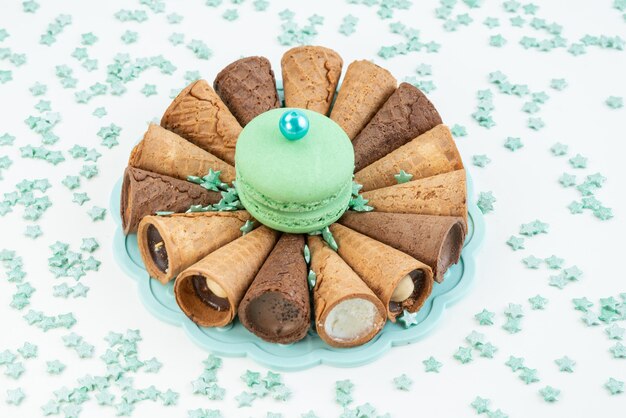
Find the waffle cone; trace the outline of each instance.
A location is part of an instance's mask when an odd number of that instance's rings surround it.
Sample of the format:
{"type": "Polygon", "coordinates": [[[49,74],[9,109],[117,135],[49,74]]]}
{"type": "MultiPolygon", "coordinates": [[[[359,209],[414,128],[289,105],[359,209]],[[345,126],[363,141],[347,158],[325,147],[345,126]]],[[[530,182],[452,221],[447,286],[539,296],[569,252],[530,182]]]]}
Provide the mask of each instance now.
{"type": "Polygon", "coordinates": [[[234,158],[236,142],[242,128],[230,111],[211,87],[205,80],[199,80],[192,83],[179,93],[164,114],[161,120],[161,126],[177,134],[229,164],[234,165],[234,158]]]}
{"type": "Polygon", "coordinates": [[[205,176],[211,168],[215,171],[221,171],[221,181],[231,183],[235,178],[235,168],[204,150],[196,146],[177,135],[155,124],[151,123],[142,140],[132,150],[129,161],[129,165],[135,167],[184,180],[189,176],[205,176]]]}
{"type": "Polygon", "coordinates": [[[396,89],[397,81],[388,71],[367,60],[353,61],[348,67],[341,87],[331,113],[330,118],[342,127],[350,139],[354,139],[368,123],[380,108],[396,89]]]}
{"type": "MultiPolygon", "coordinates": [[[[285,344],[296,342],[304,338],[310,326],[310,319],[311,313],[309,291],[307,279],[307,267],[303,254],[305,241],[303,235],[283,234],[277,243],[255,278],[238,307],[238,317],[243,326],[259,337],[270,342],[285,344]],[[271,312],[258,313],[259,305],[255,305],[263,296],[279,294],[279,302],[271,306],[276,308],[274,312],[274,317],[264,323],[263,314],[270,318],[271,312]],[[274,326],[267,326],[267,322],[272,322],[274,326]]],[[[260,306],[269,310],[269,306],[265,304],[260,306]]]]}
{"type": "Polygon", "coordinates": [[[174,278],[182,271],[215,250],[236,239],[242,235],[240,228],[244,225],[245,221],[251,219],[247,211],[237,211],[235,212],[207,212],[176,214],[169,216],[145,216],[139,225],[138,234],[138,244],[142,259],[150,276],[165,284],[174,278]],[[151,255],[148,240],[148,228],[152,225],[159,232],[167,252],[168,264],[166,271],[162,271],[156,264],[151,255]]]}
{"type": "Polygon", "coordinates": [[[198,185],[171,177],[132,167],[127,167],[124,173],[120,202],[120,211],[123,229],[125,234],[136,232],[141,219],[145,216],[152,215],[158,211],[184,212],[192,205],[207,205],[219,202],[221,196],[218,192],[209,191],[198,185]]]}
{"type": "Polygon", "coordinates": [[[425,132],[442,123],[441,119],[436,109],[426,96],[416,87],[408,83],[401,83],[398,87],[353,141],[355,156],[355,171],[359,171],[425,132]]]}
{"type": "Polygon", "coordinates": [[[368,204],[374,207],[374,211],[396,213],[409,213],[429,215],[462,216],[467,226],[466,178],[464,169],[442,174],[366,192],[362,194],[363,198],[369,200],[368,204]]]}
{"type": "Polygon", "coordinates": [[[402,311],[390,311],[390,301],[393,293],[401,279],[410,273],[417,270],[421,271],[423,275],[420,285],[415,293],[401,304],[402,309],[415,313],[424,303],[432,291],[433,281],[433,274],[430,267],[408,255],[389,246],[339,224],[333,224],[330,228],[339,248],[338,253],[346,262],[363,280],[378,297],[386,308],[388,318],[393,322],[402,311]]]}
{"type": "Polygon", "coordinates": [[[413,175],[412,180],[416,180],[452,171],[463,169],[462,160],[451,134],[447,126],[441,124],[421,135],[359,171],[355,175],[355,181],[363,186],[362,191],[366,191],[378,189],[396,184],[396,180],[394,176],[402,170],[413,175]]]}
{"type": "Polygon", "coordinates": [[[425,263],[432,269],[435,281],[442,282],[444,274],[451,265],[458,263],[465,238],[464,221],[459,217],[375,212],[361,213],[349,211],[344,214],[339,223],[380,242],[384,243],[425,263]]]}
{"type": "Polygon", "coordinates": [[[338,347],[349,347],[361,345],[371,340],[384,326],[386,319],[386,311],[384,305],[372,291],[339,255],[326,245],[319,236],[309,236],[307,240],[311,253],[311,269],[315,272],[317,280],[313,292],[315,322],[316,330],[321,339],[331,346],[338,347]],[[333,339],[326,332],[324,326],[327,316],[335,306],[346,300],[355,298],[364,299],[374,303],[379,313],[375,326],[369,334],[349,342],[333,339]]]}
{"type": "Polygon", "coordinates": [[[286,107],[305,108],[326,115],[330,108],[342,70],[343,60],[335,51],[319,46],[299,46],[289,50],[282,56],[281,65],[286,107]]]}
{"type": "Polygon", "coordinates": [[[174,290],[177,302],[181,309],[192,321],[201,326],[210,327],[218,327],[228,325],[234,318],[240,301],[269,254],[277,240],[279,233],[264,226],[262,226],[209,254],[195,264],[183,271],[176,280],[174,290]],[[229,309],[224,311],[217,311],[208,306],[197,296],[193,285],[192,278],[199,275],[212,280],[225,291],[230,305],[229,309]]]}
{"type": "Polygon", "coordinates": [[[240,59],[228,65],[215,77],[213,88],[227,106],[242,127],[255,117],[268,110],[281,107],[281,105],[276,87],[275,77],[268,58],[255,56],[240,59]]]}

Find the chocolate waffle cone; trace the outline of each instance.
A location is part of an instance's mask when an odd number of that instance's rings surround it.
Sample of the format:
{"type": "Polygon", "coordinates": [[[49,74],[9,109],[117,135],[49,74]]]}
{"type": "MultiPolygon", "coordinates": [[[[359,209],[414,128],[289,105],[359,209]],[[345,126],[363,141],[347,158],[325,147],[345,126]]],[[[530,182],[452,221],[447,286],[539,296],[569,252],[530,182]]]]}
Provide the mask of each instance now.
{"type": "Polygon", "coordinates": [[[353,61],[348,67],[331,113],[330,118],[341,126],[350,139],[354,139],[367,124],[396,89],[397,81],[387,70],[367,60],[353,61]]]}
{"type": "Polygon", "coordinates": [[[136,232],[141,219],[145,216],[152,215],[159,211],[185,212],[192,205],[200,205],[204,206],[220,202],[221,197],[219,193],[207,190],[198,185],[171,177],[132,167],[127,167],[124,173],[120,202],[120,212],[124,234],[136,232]]]}
{"type": "Polygon", "coordinates": [[[283,234],[268,257],[247,291],[238,308],[238,317],[245,328],[264,340],[275,343],[287,344],[301,340],[305,337],[310,326],[310,317],[311,313],[309,291],[307,279],[307,267],[303,254],[305,241],[303,235],[283,234]]]}
{"type": "Polygon", "coordinates": [[[231,183],[235,178],[235,171],[234,167],[177,135],[155,124],[150,125],[143,139],[132,150],[129,160],[129,165],[138,168],[177,178],[185,181],[188,176],[205,176],[211,168],[215,171],[221,171],[221,180],[226,183],[231,183]]]}
{"type": "Polygon", "coordinates": [[[362,194],[363,198],[369,200],[368,204],[374,207],[374,211],[396,213],[410,213],[428,215],[461,216],[467,224],[466,178],[464,169],[451,172],[442,174],[366,192],[362,194]]]}
{"type": "Polygon", "coordinates": [[[355,171],[359,171],[415,138],[442,123],[441,119],[436,109],[424,94],[416,87],[408,83],[401,83],[371,120],[353,140],[355,155],[355,171]]]}
{"type": "Polygon", "coordinates": [[[373,190],[397,184],[394,176],[402,171],[413,175],[412,180],[428,177],[448,172],[463,169],[463,163],[449,129],[445,125],[441,124],[414,139],[359,171],[355,175],[355,181],[363,186],[362,191],[373,190]]]}
{"type": "Polygon", "coordinates": [[[388,318],[393,322],[405,309],[410,312],[416,312],[424,303],[432,291],[433,281],[433,274],[430,267],[408,255],[389,246],[339,224],[334,224],[329,227],[339,247],[338,252],[341,257],[362,279],[378,297],[386,308],[388,318]],[[414,284],[414,289],[408,298],[401,302],[392,302],[392,296],[398,285],[406,276],[410,276],[414,284]]]}
{"type": "Polygon", "coordinates": [[[174,290],[177,302],[182,311],[194,322],[200,326],[209,327],[219,327],[227,325],[234,319],[240,301],[277,241],[279,233],[264,226],[261,226],[253,231],[231,242],[209,254],[195,264],[183,271],[176,279],[174,290]],[[206,289],[206,278],[216,285],[225,296],[215,298],[217,294],[209,294],[206,289]]]}
{"type": "Polygon", "coordinates": [[[319,46],[299,46],[289,50],[282,56],[281,65],[286,107],[308,109],[326,115],[330,108],[342,70],[343,60],[336,51],[319,46]]]}
{"type": "Polygon", "coordinates": [[[139,249],[146,269],[151,276],[164,284],[176,277],[179,273],[212,252],[230,242],[242,236],[241,228],[247,220],[252,219],[247,211],[237,211],[233,212],[203,212],[179,214],[168,216],[145,216],[139,225],[137,237],[139,249]]]}
{"type": "Polygon", "coordinates": [[[205,80],[198,80],[183,89],[170,105],[161,119],[161,126],[177,134],[229,164],[234,165],[234,158],[236,142],[242,128],[230,111],[211,87],[205,80]]]}
{"type": "Polygon", "coordinates": [[[316,283],[313,291],[315,322],[316,330],[321,339],[331,346],[338,347],[352,347],[364,344],[374,338],[383,327],[386,320],[386,311],[384,305],[372,291],[339,255],[327,246],[319,236],[309,236],[307,240],[311,253],[311,269],[316,275],[316,283]],[[341,303],[350,300],[363,300],[371,302],[375,308],[371,329],[365,331],[362,335],[350,340],[331,337],[325,328],[329,314],[341,303]]]}
{"type": "Polygon", "coordinates": [[[240,59],[228,65],[215,78],[213,87],[238,121],[242,127],[255,117],[268,110],[281,107],[274,75],[269,60],[264,57],[254,56],[240,59]]]}
{"type": "Polygon", "coordinates": [[[425,263],[432,269],[435,281],[442,282],[445,273],[452,264],[456,264],[459,260],[465,237],[464,222],[461,217],[406,214],[375,212],[359,213],[350,211],[345,213],[338,222],[343,225],[403,252],[425,263]]]}

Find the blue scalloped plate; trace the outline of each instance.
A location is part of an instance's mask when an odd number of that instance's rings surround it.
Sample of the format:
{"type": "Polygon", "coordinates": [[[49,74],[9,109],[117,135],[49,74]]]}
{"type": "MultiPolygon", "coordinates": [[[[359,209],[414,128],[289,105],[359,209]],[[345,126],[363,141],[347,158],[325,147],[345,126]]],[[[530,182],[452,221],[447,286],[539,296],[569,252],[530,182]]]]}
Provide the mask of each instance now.
{"type": "Polygon", "coordinates": [[[200,328],[185,316],[176,303],[173,291],[173,281],[166,285],[150,278],[141,259],[135,234],[123,236],[119,212],[121,180],[114,187],[111,198],[111,210],[118,224],[113,243],[113,252],[118,263],[138,287],[139,297],[150,312],[163,322],[183,327],[191,339],[201,347],[218,355],[235,357],[248,356],[258,362],[274,369],[283,370],[303,370],[322,363],[340,367],[352,367],[370,363],[394,346],[416,342],[430,332],[442,317],[444,311],[468,292],[475,276],[475,255],[484,236],[484,221],[481,213],[473,201],[473,183],[468,175],[468,232],[459,263],[447,270],[442,284],[435,283],[432,293],[418,313],[418,324],[406,329],[401,325],[388,322],[381,332],[371,341],[359,347],[339,349],[328,346],[319,338],[312,327],[307,336],[299,342],[287,345],[276,344],[265,342],[248,331],[237,321],[224,328],[200,328]]]}

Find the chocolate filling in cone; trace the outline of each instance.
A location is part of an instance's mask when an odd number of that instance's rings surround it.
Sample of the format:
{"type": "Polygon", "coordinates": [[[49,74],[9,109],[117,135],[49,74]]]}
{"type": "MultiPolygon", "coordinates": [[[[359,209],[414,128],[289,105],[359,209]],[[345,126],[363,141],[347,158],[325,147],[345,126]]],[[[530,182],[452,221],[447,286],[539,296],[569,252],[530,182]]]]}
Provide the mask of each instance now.
{"type": "Polygon", "coordinates": [[[325,244],[319,236],[309,236],[307,240],[311,253],[311,269],[316,275],[316,282],[313,292],[316,331],[322,340],[334,347],[352,347],[361,345],[369,341],[377,335],[384,326],[386,319],[386,311],[384,305],[372,291],[339,255],[325,244]]]}
{"type": "Polygon", "coordinates": [[[226,183],[231,183],[235,178],[235,168],[204,150],[196,146],[174,133],[155,124],[150,125],[143,139],[134,148],[129,159],[130,166],[185,180],[190,176],[205,176],[210,170],[221,171],[221,180],[226,183]]]}
{"type": "Polygon", "coordinates": [[[342,70],[343,60],[334,50],[318,46],[299,46],[289,50],[282,56],[281,65],[286,107],[302,108],[311,110],[326,115],[330,108],[342,70]]]}
{"type": "Polygon", "coordinates": [[[441,119],[436,109],[424,94],[416,87],[408,83],[401,83],[395,91],[353,141],[355,156],[355,171],[359,171],[415,138],[442,123],[441,119]]]}
{"type": "Polygon", "coordinates": [[[192,205],[207,205],[219,202],[221,198],[221,194],[206,189],[198,185],[160,174],[131,167],[127,167],[124,173],[120,203],[120,211],[124,233],[128,234],[136,231],[141,220],[145,216],[152,215],[159,211],[185,212],[192,205]]]}
{"type": "Polygon", "coordinates": [[[277,243],[249,288],[239,306],[238,311],[239,320],[250,331],[259,337],[270,342],[286,344],[298,341],[305,337],[310,325],[310,306],[309,291],[307,279],[307,268],[303,255],[304,243],[304,235],[283,234],[277,243]]]}
{"type": "Polygon", "coordinates": [[[367,60],[353,61],[348,67],[331,113],[330,118],[342,127],[350,139],[354,139],[367,124],[390,96],[396,88],[397,82],[390,72],[367,60]]]}
{"type": "Polygon", "coordinates": [[[236,314],[240,301],[277,241],[279,233],[264,226],[260,227],[210,253],[198,262],[185,270],[176,278],[174,289],[177,303],[181,309],[192,321],[201,326],[210,327],[224,326],[232,322],[236,314]]]}
{"type": "Polygon", "coordinates": [[[199,147],[221,159],[229,164],[234,165],[235,148],[237,139],[242,129],[234,116],[211,87],[205,80],[199,80],[192,83],[180,92],[165,112],[161,120],[161,126],[181,136],[199,147]]]}
{"type": "Polygon", "coordinates": [[[461,169],[463,168],[462,160],[450,131],[447,126],[441,124],[414,139],[364,168],[355,174],[355,181],[363,186],[362,191],[373,190],[397,184],[395,176],[402,170],[413,176],[410,180],[415,180],[461,169]]]}
{"type": "Polygon", "coordinates": [[[387,245],[339,224],[334,224],[329,227],[339,247],[338,253],[374,292],[387,308],[387,317],[394,322],[404,309],[410,312],[416,312],[424,303],[432,291],[433,281],[433,274],[430,267],[408,255],[387,245]]]}
{"type": "Polygon", "coordinates": [[[447,269],[459,260],[465,237],[464,222],[461,217],[387,213],[377,212],[359,213],[350,211],[345,213],[339,222],[343,225],[403,252],[428,265],[433,270],[434,278],[437,282],[441,282],[447,269]]]}
{"type": "Polygon", "coordinates": [[[264,57],[254,56],[240,59],[230,64],[218,73],[214,81],[214,89],[228,107],[240,124],[243,127],[255,117],[264,112],[281,106],[276,86],[275,78],[269,60],[264,57]]]}
{"type": "Polygon", "coordinates": [[[143,261],[150,276],[165,284],[176,276],[183,270],[217,249],[241,236],[240,228],[244,225],[245,221],[251,219],[250,215],[243,210],[233,212],[203,212],[179,214],[168,216],[147,216],[140,222],[138,230],[138,244],[143,261]]]}
{"type": "Polygon", "coordinates": [[[362,194],[363,198],[368,200],[368,204],[372,206],[377,212],[402,213],[409,213],[429,215],[457,216],[463,218],[467,230],[466,180],[464,169],[438,175],[366,192],[362,194]]]}

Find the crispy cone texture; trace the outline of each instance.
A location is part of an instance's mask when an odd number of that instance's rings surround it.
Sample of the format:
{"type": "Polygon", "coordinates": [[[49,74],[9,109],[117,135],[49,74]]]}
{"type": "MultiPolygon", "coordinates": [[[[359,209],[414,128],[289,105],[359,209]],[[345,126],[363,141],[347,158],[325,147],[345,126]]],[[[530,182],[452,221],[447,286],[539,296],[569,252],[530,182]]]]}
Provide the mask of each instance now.
{"type": "Polygon", "coordinates": [[[195,264],[183,271],[176,280],[174,290],[177,302],[183,312],[194,322],[200,326],[209,327],[219,327],[227,325],[234,319],[240,301],[277,241],[279,233],[264,226],[262,226],[209,254],[195,264]],[[230,309],[223,311],[218,311],[206,305],[197,295],[193,286],[192,277],[200,275],[213,281],[225,291],[230,305],[230,309]]]}
{"type": "Polygon", "coordinates": [[[322,340],[334,347],[352,347],[361,345],[371,340],[384,326],[386,318],[386,309],[380,300],[342,258],[325,244],[319,236],[307,236],[308,243],[311,253],[311,268],[315,273],[317,278],[313,293],[316,331],[322,340]],[[370,333],[352,341],[343,341],[332,339],[326,332],[324,328],[326,318],[335,306],[346,300],[355,298],[364,299],[370,301],[377,307],[378,317],[374,327],[370,333]]]}
{"type": "Polygon", "coordinates": [[[138,244],[143,261],[150,276],[165,284],[174,278],[182,271],[217,249],[238,238],[242,235],[240,229],[246,221],[252,219],[247,211],[237,211],[233,212],[207,212],[176,214],[169,216],[145,216],[138,227],[138,244]],[[148,240],[148,231],[150,224],[157,229],[164,243],[168,258],[168,267],[166,271],[162,271],[156,264],[151,255],[148,240]]]}

